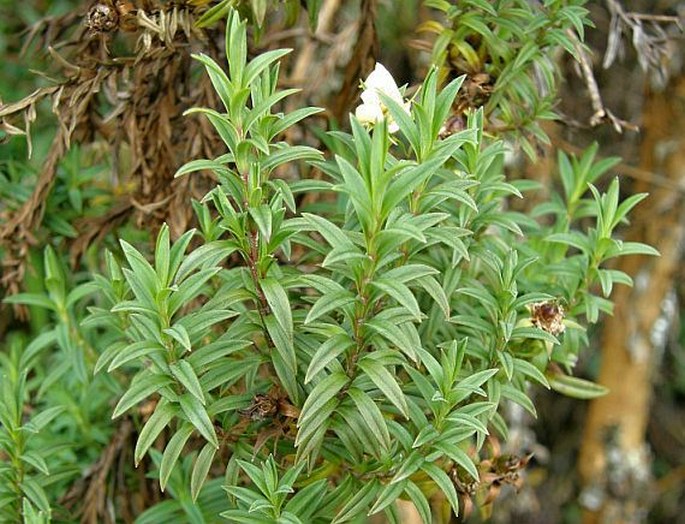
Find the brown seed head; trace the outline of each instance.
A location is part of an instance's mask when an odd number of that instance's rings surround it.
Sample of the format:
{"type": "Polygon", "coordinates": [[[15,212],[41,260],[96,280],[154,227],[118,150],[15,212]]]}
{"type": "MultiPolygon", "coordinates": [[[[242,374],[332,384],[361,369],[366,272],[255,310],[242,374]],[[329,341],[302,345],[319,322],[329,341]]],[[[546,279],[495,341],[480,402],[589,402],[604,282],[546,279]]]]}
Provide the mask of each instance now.
{"type": "Polygon", "coordinates": [[[96,4],[88,11],[85,22],[89,32],[92,34],[105,33],[115,30],[118,24],[119,16],[115,7],[104,3],[96,4]]]}
{"type": "Polygon", "coordinates": [[[533,325],[555,336],[564,332],[566,327],[563,323],[565,312],[563,307],[557,301],[547,301],[530,304],[529,309],[533,325]]]}

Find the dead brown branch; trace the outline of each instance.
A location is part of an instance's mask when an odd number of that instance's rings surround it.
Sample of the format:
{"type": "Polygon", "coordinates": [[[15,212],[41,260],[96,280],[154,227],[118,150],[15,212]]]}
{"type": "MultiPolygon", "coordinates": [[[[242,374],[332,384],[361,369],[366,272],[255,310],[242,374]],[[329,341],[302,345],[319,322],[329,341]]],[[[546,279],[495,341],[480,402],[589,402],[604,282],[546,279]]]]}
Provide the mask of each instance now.
{"type": "Polygon", "coordinates": [[[194,25],[196,10],[190,5],[183,8],[147,1],[148,10],[139,9],[124,13],[118,12],[112,23],[98,31],[98,13],[87,12],[44,21],[30,28],[29,39],[42,44],[62,76],[55,84],[35,91],[21,100],[0,105],[0,125],[7,134],[26,134],[30,144],[30,124],[35,118],[36,106],[41,100],[50,99],[58,122],[58,130],[31,197],[15,212],[3,217],[0,226],[0,245],[6,248],[1,284],[13,293],[18,291],[23,279],[25,258],[40,233],[45,207],[55,179],[57,167],[72,143],[86,144],[105,143],[110,148],[114,174],[112,192],[128,192],[128,200],[97,220],[81,221],[80,227],[98,226],[98,231],[83,230],[71,250],[71,259],[74,264],[90,243],[104,238],[100,231],[110,231],[125,221],[128,214],[133,214],[139,226],[154,230],[164,221],[169,224],[174,235],[186,229],[192,215],[188,195],[198,196],[196,187],[201,178],[174,180],[173,175],[183,162],[200,155],[217,156],[218,140],[206,122],[196,118],[186,119],[181,115],[192,105],[213,107],[218,103],[207,78],[190,80],[194,67],[189,54],[200,44],[210,54],[219,54],[207,36],[207,30],[199,30],[194,25]],[[119,38],[128,51],[112,56],[109,43],[113,38],[119,38]],[[72,24],[68,27],[54,28],[57,23],[72,24]],[[23,129],[14,121],[24,119],[23,129]]]}
{"type": "Polygon", "coordinates": [[[360,8],[361,12],[358,18],[359,24],[356,43],[344,73],[343,85],[331,104],[331,113],[339,122],[345,116],[359,96],[359,87],[360,79],[365,78],[373,68],[377,57],[379,44],[375,26],[377,6],[377,0],[362,0],[360,8]]]}
{"type": "Polygon", "coordinates": [[[113,522],[107,510],[107,499],[110,494],[108,484],[115,460],[129,442],[129,438],[133,431],[133,423],[128,419],[124,419],[98,460],[87,470],[86,474],[77,481],[66,494],[62,501],[68,509],[77,508],[76,513],[80,518],[81,524],[91,524],[103,522],[113,522]]]}
{"type": "Polygon", "coordinates": [[[602,99],[596,79],[592,70],[591,60],[586,50],[573,32],[569,30],[567,34],[573,41],[583,78],[584,79],[594,113],[590,119],[590,126],[595,127],[604,122],[609,122],[617,133],[622,133],[624,129],[637,130],[637,126],[615,116],[605,105],[602,99]]]}

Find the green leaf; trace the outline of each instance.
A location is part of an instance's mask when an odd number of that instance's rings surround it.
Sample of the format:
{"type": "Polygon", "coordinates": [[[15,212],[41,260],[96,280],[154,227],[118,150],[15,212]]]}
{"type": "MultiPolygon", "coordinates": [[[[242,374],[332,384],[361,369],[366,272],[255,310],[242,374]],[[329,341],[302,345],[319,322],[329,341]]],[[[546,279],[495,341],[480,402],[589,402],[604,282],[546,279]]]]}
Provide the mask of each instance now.
{"type": "Polygon", "coordinates": [[[659,251],[652,247],[646,244],[638,242],[624,242],[616,241],[615,246],[608,250],[604,258],[607,259],[617,256],[639,255],[660,256],[659,251]]]}
{"type": "Polygon", "coordinates": [[[164,329],[162,332],[170,336],[175,340],[187,351],[192,351],[191,343],[189,335],[185,327],[180,323],[176,323],[175,325],[169,328],[164,329]]]}
{"type": "MultiPolygon", "coordinates": [[[[245,68],[243,81],[245,85],[250,85],[256,77],[262,73],[269,65],[290,53],[292,49],[277,49],[261,53],[250,62],[245,68]]],[[[261,25],[261,21],[258,20],[258,25],[261,25]]]]}
{"type": "Polygon", "coordinates": [[[283,164],[297,160],[315,161],[321,159],[322,153],[312,147],[306,146],[295,146],[289,145],[285,148],[272,153],[261,163],[263,170],[271,170],[283,164]]]}
{"type": "Polygon", "coordinates": [[[65,304],[65,307],[68,308],[74,305],[80,300],[86,296],[93,293],[99,292],[100,290],[99,286],[93,282],[86,282],[75,287],[68,293],[65,304]]]}
{"type": "Polygon", "coordinates": [[[514,361],[514,368],[519,372],[531,379],[534,380],[544,386],[545,388],[550,389],[550,384],[546,377],[539,369],[529,362],[523,359],[515,358],[514,361]]]}
{"type": "Polygon", "coordinates": [[[280,324],[273,315],[268,315],[263,319],[268,332],[269,336],[274,344],[277,352],[283,362],[287,367],[289,373],[294,376],[297,370],[297,359],[294,348],[292,334],[290,336],[285,332],[280,324]]]}
{"type": "Polygon", "coordinates": [[[550,242],[559,243],[574,247],[581,251],[582,253],[587,254],[591,252],[591,247],[588,238],[577,232],[573,232],[569,233],[555,233],[545,237],[545,241],[550,242]]]}
{"type": "Polygon", "coordinates": [[[366,322],[365,327],[370,328],[399,349],[412,360],[417,363],[418,359],[417,353],[420,348],[420,339],[418,334],[414,325],[408,322],[402,322],[398,319],[393,322],[393,319],[385,320],[381,319],[382,311],[378,316],[373,319],[366,322]]]}
{"type": "Polygon", "coordinates": [[[424,463],[420,468],[427,473],[440,489],[443,492],[451,506],[455,516],[459,516],[459,506],[457,494],[453,483],[446,473],[436,465],[432,463],[424,463]]]}
{"type": "Polygon", "coordinates": [[[411,481],[409,479],[405,486],[405,492],[413,503],[421,519],[424,524],[432,524],[432,515],[430,505],[426,497],[418,486],[411,481]]]}
{"type": "Polygon", "coordinates": [[[374,401],[363,391],[352,386],[347,392],[348,396],[352,399],[359,413],[368,427],[371,433],[382,447],[383,451],[387,451],[391,445],[389,432],[382,413],[374,401]]]}
{"type": "Polygon", "coordinates": [[[514,360],[511,354],[505,351],[499,350],[495,353],[497,353],[497,358],[501,365],[506,375],[508,381],[512,380],[514,369],[514,360]]]}
{"type": "Polygon", "coordinates": [[[158,234],[155,252],[155,271],[162,287],[167,287],[169,279],[170,255],[170,248],[169,229],[167,224],[163,224],[158,234]]]}
{"type": "Polygon", "coordinates": [[[425,461],[425,459],[422,452],[418,450],[413,450],[403,462],[398,470],[393,477],[390,482],[392,484],[400,483],[416,472],[425,461]]]}
{"type": "Polygon", "coordinates": [[[198,267],[205,269],[218,265],[220,261],[229,256],[238,248],[235,242],[227,240],[217,240],[201,246],[184,257],[179,267],[174,280],[174,284],[179,284],[198,267]]]}
{"type": "Polygon", "coordinates": [[[375,479],[363,483],[361,488],[357,490],[353,497],[349,499],[332,520],[330,524],[338,524],[352,520],[364,512],[369,504],[373,500],[380,489],[378,481],[375,479]]]}
{"type": "Polygon", "coordinates": [[[42,410],[31,418],[30,422],[25,425],[24,428],[31,432],[38,433],[43,429],[66,409],[66,406],[54,406],[42,410]]]}
{"type": "Polygon", "coordinates": [[[212,422],[205,408],[202,404],[196,397],[189,394],[184,394],[179,397],[179,403],[183,413],[204,438],[216,448],[218,448],[218,442],[215,430],[212,422]]]}
{"type": "Polygon", "coordinates": [[[293,323],[292,319],[291,306],[286,293],[280,282],[273,278],[269,277],[262,280],[260,284],[270,308],[276,319],[288,338],[292,340],[293,334],[293,323]]]}
{"type": "Polygon", "coordinates": [[[443,288],[435,278],[431,276],[420,277],[417,281],[439,306],[446,318],[449,318],[450,314],[450,307],[449,300],[443,288]]]}
{"type": "Polygon", "coordinates": [[[207,477],[217,450],[212,444],[208,443],[202,448],[195,461],[191,475],[191,480],[190,484],[192,501],[196,502],[199,494],[204,484],[207,477]]]}
{"type": "Polygon", "coordinates": [[[479,481],[479,476],[478,471],[472,459],[458,446],[446,440],[440,440],[434,444],[434,448],[440,451],[450,458],[453,461],[462,467],[471,475],[474,480],[479,481]]]}
{"type": "Polygon", "coordinates": [[[359,367],[383,393],[389,401],[394,404],[405,418],[409,418],[407,402],[401,389],[394,376],[379,362],[365,356],[357,362],[359,367]]]}
{"type": "Polygon", "coordinates": [[[28,464],[46,476],[50,475],[49,469],[46,462],[43,458],[38,452],[34,451],[28,451],[20,456],[20,461],[28,464]]]}
{"type": "Polygon", "coordinates": [[[324,342],[317,350],[309,364],[305,378],[305,384],[309,383],[312,379],[332,361],[349,348],[354,346],[354,342],[347,333],[342,333],[333,336],[324,342]]]}
{"type": "Polygon", "coordinates": [[[134,452],[134,461],[136,468],[149,448],[172,419],[178,413],[178,409],[167,401],[161,400],[157,405],[155,410],[143,427],[139,435],[134,452]]]}
{"type": "Polygon", "coordinates": [[[317,232],[328,242],[330,246],[334,248],[339,247],[354,247],[351,240],[347,236],[340,228],[325,218],[315,215],[307,213],[303,213],[302,216],[312,227],[317,232]]]}
{"type": "Polygon", "coordinates": [[[203,287],[207,281],[219,272],[222,268],[214,267],[201,270],[189,277],[180,284],[175,292],[171,296],[168,302],[168,307],[169,315],[174,315],[180,307],[191,302],[201,292],[203,287]]]}
{"type": "Polygon", "coordinates": [[[328,484],[328,479],[321,479],[298,490],[294,496],[289,500],[284,509],[296,515],[305,522],[310,521],[312,515],[319,507],[328,484]]]}
{"type": "Polygon", "coordinates": [[[304,322],[306,325],[314,321],[320,317],[334,310],[339,311],[344,307],[355,301],[355,296],[349,291],[345,289],[331,293],[327,293],[321,296],[312,306],[304,322]]]}
{"type": "MultiPolygon", "coordinates": [[[[230,111],[232,97],[230,91],[231,83],[226,74],[216,62],[210,57],[204,54],[203,53],[190,55],[195,59],[201,62],[205,67],[215,91],[216,91],[222,101],[224,106],[227,111],[230,111]]],[[[204,15],[209,15],[209,12],[204,15]]]]}
{"type": "Polygon", "coordinates": [[[376,501],[370,510],[368,511],[367,515],[370,516],[381,511],[391,504],[394,503],[404,490],[407,483],[406,479],[395,483],[386,484],[380,492],[376,501]]]}
{"type": "Polygon", "coordinates": [[[533,417],[537,418],[537,415],[535,407],[529,396],[524,392],[509,384],[502,384],[501,389],[502,396],[516,403],[528,411],[533,417]]]}
{"type": "Polygon", "coordinates": [[[178,459],[187,441],[193,433],[193,427],[190,423],[185,423],[178,428],[169,441],[165,448],[159,468],[160,489],[164,492],[169,478],[178,459]]]}
{"type": "Polygon", "coordinates": [[[197,376],[191,364],[185,360],[181,360],[175,363],[171,363],[169,367],[173,375],[184,388],[204,405],[205,405],[205,397],[201,386],[197,376]]]}
{"type": "Polygon", "coordinates": [[[262,236],[264,241],[269,242],[272,234],[272,209],[266,204],[262,204],[257,207],[250,207],[249,210],[250,215],[253,219],[259,230],[262,236]]]}
{"type": "MultiPolygon", "coordinates": [[[[131,245],[122,239],[120,242],[125,256],[134,274],[141,284],[141,291],[143,295],[152,297],[156,296],[157,291],[160,285],[156,272],[143,256],[131,245]]],[[[127,278],[130,284],[132,282],[127,278]]]]}
{"type": "Polygon", "coordinates": [[[324,378],[312,389],[304,403],[297,425],[300,428],[311,418],[316,415],[317,411],[329,400],[336,396],[339,392],[349,381],[349,377],[345,374],[341,372],[336,372],[324,378]]]}
{"type": "Polygon", "coordinates": [[[162,353],[166,351],[161,345],[156,342],[148,341],[143,341],[135,342],[127,346],[116,355],[108,367],[108,371],[110,373],[123,365],[135,360],[140,360],[149,355],[155,353],[162,353]]]}
{"type": "Polygon", "coordinates": [[[32,306],[42,307],[53,311],[57,311],[57,306],[54,301],[45,295],[34,293],[16,293],[16,294],[5,297],[2,301],[7,304],[22,304],[32,306]]]}
{"type": "Polygon", "coordinates": [[[20,486],[21,490],[31,502],[36,507],[47,515],[49,515],[51,510],[49,500],[43,488],[35,480],[25,477],[20,486]]]}
{"type": "Polygon", "coordinates": [[[119,416],[138,403],[164,387],[172,383],[172,379],[167,375],[157,374],[153,374],[149,371],[145,370],[136,375],[129,387],[117,404],[112,415],[113,419],[119,416]]]}
{"type": "Polygon", "coordinates": [[[540,328],[527,326],[520,326],[513,329],[509,340],[528,339],[536,339],[551,343],[555,345],[559,345],[559,340],[549,333],[540,328]]]}
{"type": "MultiPolygon", "coordinates": [[[[285,362],[282,352],[278,351],[271,354],[271,359],[278,378],[290,399],[295,405],[300,405],[300,390],[296,374],[297,369],[293,370],[291,362],[285,362]]],[[[274,326],[277,326],[274,320],[274,326]]],[[[290,356],[294,358],[294,354],[290,356]]]]}
{"type": "Polygon", "coordinates": [[[421,319],[422,315],[418,302],[409,288],[400,282],[381,278],[371,281],[372,286],[380,290],[394,299],[411,313],[412,313],[417,321],[421,319]]]}
{"type": "Polygon", "coordinates": [[[580,378],[557,373],[547,375],[551,388],[561,394],[574,398],[585,400],[597,398],[605,395],[609,393],[609,389],[599,384],[580,378]]]}

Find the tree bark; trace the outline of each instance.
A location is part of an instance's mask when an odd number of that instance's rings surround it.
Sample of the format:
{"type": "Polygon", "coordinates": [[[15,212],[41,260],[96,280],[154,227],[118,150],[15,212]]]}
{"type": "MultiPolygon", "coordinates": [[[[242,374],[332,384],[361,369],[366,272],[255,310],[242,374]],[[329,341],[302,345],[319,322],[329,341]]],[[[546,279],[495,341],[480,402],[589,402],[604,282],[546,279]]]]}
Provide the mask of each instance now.
{"type": "MultiPolygon", "coordinates": [[[[685,208],[682,189],[678,190],[647,186],[643,182],[637,191],[652,191],[650,196],[635,211],[628,239],[652,245],[660,251],[661,257],[630,256],[619,260],[617,268],[631,275],[635,281],[633,289],[621,285],[614,291],[615,313],[605,321],[602,338],[602,362],[598,381],[610,389],[610,394],[591,402],[584,430],[579,467],[584,488],[580,498],[584,508],[584,524],[635,523],[644,521],[648,512],[651,462],[645,435],[650,409],[652,371],[665,342],[667,330],[674,312],[674,278],[682,259],[685,236],[685,208]]],[[[675,79],[661,92],[647,91],[643,115],[643,140],[640,152],[640,166],[645,170],[662,174],[681,188],[685,187],[685,75],[675,79]]]]}

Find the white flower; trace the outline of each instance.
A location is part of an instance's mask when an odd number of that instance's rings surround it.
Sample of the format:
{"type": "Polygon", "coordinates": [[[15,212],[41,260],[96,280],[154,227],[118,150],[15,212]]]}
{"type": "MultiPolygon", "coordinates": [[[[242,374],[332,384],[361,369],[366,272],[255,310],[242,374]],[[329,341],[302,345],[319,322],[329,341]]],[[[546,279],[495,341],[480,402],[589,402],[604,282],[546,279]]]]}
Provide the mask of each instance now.
{"type": "Polygon", "coordinates": [[[409,114],[410,102],[405,102],[399,89],[395,81],[392,76],[382,64],[376,63],[375,67],[366,80],[363,82],[364,90],[361,95],[362,104],[356,108],[355,115],[360,122],[366,124],[373,124],[380,121],[387,116],[389,120],[388,128],[390,133],[396,132],[399,127],[388,113],[387,107],[382,102],[378,93],[382,93],[395,101],[409,114]]]}

